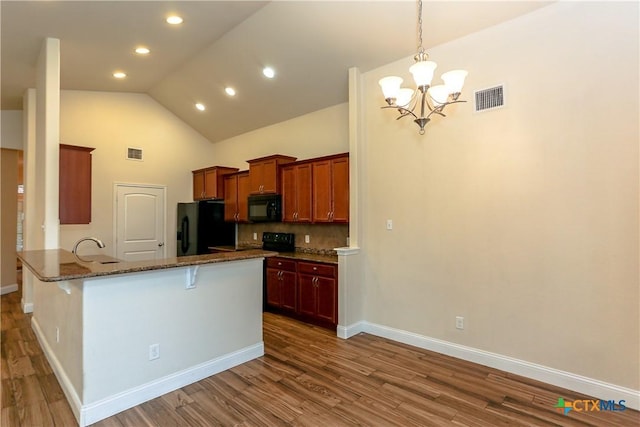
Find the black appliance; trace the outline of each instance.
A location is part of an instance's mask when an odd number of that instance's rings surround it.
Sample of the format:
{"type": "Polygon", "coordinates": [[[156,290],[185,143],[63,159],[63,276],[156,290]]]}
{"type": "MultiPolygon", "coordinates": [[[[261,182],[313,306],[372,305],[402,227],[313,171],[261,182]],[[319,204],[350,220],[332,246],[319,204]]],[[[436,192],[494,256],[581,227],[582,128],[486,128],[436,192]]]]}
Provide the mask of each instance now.
{"type": "Polygon", "coordinates": [[[257,195],[248,197],[248,211],[249,221],[254,222],[268,222],[281,221],[281,196],[276,194],[271,195],[257,195]]]}
{"type": "Polygon", "coordinates": [[[224,222],[224,202],[217,200],[202,201],[185,203],[178,203],[177,210],[177,256],[204,254],[210,253],[208,247],[219,246],[235,246],[235,223],[224,222]]]}
{"type": "Polygon", "coordinates": [[[295,235],[292,233],[266,232],[263,232],[262,240],[263,244],[263,249],[266,250],[282,252],[295,252],[295,235]]]}

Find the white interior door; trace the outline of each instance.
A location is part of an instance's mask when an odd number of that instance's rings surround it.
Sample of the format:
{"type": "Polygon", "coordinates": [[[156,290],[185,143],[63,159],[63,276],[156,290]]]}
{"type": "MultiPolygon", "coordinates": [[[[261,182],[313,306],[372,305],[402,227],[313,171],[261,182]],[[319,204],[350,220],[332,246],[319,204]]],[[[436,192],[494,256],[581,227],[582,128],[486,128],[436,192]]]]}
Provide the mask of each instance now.
{"type": "Polygon", "coordinates": [[[116,257],[126,261],[139,261],[165,258],[165,232],[166,228],[165,211],[165,187],[115,184],[115,203],[116,257]]]}

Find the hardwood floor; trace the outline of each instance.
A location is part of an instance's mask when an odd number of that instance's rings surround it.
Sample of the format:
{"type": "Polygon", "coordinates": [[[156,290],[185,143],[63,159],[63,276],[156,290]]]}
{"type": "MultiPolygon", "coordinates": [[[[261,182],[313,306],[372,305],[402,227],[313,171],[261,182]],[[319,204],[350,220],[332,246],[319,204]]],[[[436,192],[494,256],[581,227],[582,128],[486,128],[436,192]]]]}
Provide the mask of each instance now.
{"type": "MultiPolygon", "coordinates": [[[[630,410],[611,412],[570,412],[565,416],[554,407],[561,396],[569,401],[589,398],[582,395],[532,380],[362,333],[346,341],[338,338],[332,332],[272,314],[264,313],[265,356],[180,389],[96,423],[96,427],[180,426],[404,426],[627,426],[640,426],[640,413],[630,410]]],[[[20,293],[2,295],[1,304],[1,425],[15,427],[50,426],[76,426],[70,407],[31,330],[30,316],[22,314],[20,307],[20,293]]]]}

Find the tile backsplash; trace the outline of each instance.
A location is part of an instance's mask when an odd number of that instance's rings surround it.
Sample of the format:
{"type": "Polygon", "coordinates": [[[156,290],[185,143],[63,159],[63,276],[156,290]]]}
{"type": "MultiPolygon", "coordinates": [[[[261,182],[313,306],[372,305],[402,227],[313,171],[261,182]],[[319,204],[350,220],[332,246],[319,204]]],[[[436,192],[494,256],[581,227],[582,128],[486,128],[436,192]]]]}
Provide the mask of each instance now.
{"type": "Polygon", "coordinates": [[[262,233],[266,231],[273,232],[295,233],[295,240],[296,250],[323,253],[332,253],[334,248],[348,246],[347,243],[349,228],[348,224],[301,224],[279,223],[272,223],[238,224],[238,245],[245,246],[262,246],[262,233]],[[309,235],[309,243],[305,243],[305,235],[309,235]],[[257,240],[252,239],[255,232],[257,235],[257,240]]]}

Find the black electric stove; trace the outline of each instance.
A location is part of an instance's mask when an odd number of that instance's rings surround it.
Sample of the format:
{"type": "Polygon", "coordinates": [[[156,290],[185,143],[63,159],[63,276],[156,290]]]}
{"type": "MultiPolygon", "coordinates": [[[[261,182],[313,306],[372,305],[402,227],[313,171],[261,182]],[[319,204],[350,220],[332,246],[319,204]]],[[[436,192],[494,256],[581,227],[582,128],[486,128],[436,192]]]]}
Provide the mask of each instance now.
{"type": "Polygon", "coordinates": [[[268,232],[263,232],[262,240],[263,244],[262,249],[267,250],[281,252],[291,252],[295,251],[295,235],[292,233],[268,232]]]}

